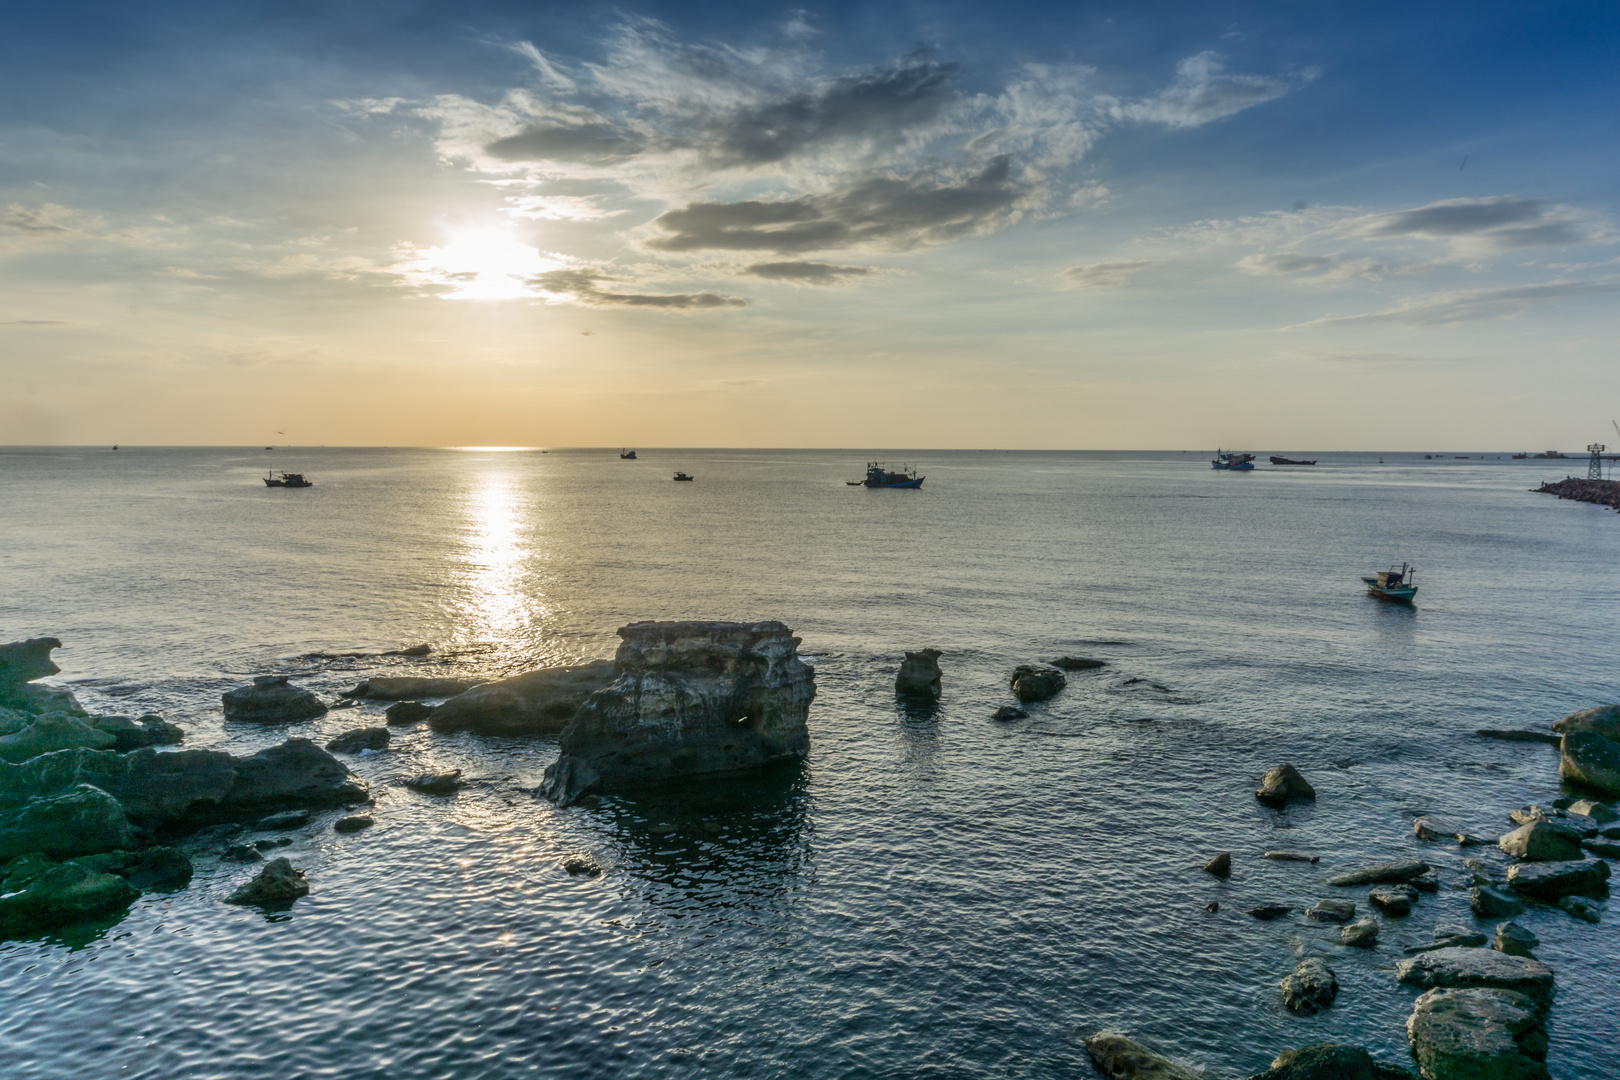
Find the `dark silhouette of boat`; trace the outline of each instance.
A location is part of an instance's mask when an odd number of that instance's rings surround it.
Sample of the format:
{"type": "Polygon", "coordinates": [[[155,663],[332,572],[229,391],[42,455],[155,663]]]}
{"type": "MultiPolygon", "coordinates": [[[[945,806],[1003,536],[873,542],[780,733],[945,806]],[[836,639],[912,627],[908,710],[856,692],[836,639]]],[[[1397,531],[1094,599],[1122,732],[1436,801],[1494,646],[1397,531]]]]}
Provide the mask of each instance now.
{"type": "Polygon", "coordinates": [[[1410,603],[1418,590],[1414,582],[1415,568],[1404,562],[1397,568],[1393,566],[1387,571],[1361,578],[1367,586],[1369,594],[1378,598],[1403,603],[1410,603]]]}
{"type": "Polygon", "coordinates": [[[1513,460],[1521,460],[1530,458],[1528,453],[1519,453],[1511,455],[1513,460]]]}
{"type": "Polygon", "coordinates": [[[633,450],[621,450],[619,457],[622,460],[637,460],[637,452],[633,450]]]}
{"type": "Polygon", "coordinates": [[[1225,452],[1217,449],[1217,455],[1212,461],[1212,468],[1216,470],[1231,471],[1252,471],[1254,467],[1253,460],[1255,455],[1247,453],[1225,452]]]}
{"type": "Polygon", "coordinates": [[[267,487],[304,488],[314,486],[302,473],[284,473],[277,474],[272,472],[263,480],[267,487]]]}
{"type": "Polygon", "coordinates": [[[1313,466],[1317,464],[1317,460],[1299,460],[1276,456],[1270,456],[1269,461],[1274,465],[1313,466]]]}
{"type": "Polygon", "coordinates": [[[693,481],[694,477],[678,470],[673,476],[673,480],[678,482],[685,481],[693,481]]]}
{"type": "Polygon", "coordinates": [[[920,488],[925,478],[917,473],[915,469],[904,465],[898,470],[889,470],[881,462],[868,462],[865,480],[857,483],[869,488],[904,488],[913,489],[920,488]]]}

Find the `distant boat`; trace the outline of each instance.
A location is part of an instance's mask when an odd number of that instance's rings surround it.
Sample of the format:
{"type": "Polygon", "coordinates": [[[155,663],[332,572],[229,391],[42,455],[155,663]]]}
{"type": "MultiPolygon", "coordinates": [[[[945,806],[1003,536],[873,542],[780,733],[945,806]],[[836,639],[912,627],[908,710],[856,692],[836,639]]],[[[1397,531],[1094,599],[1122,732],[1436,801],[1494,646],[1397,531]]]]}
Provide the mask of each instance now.
{"type": "Polygon", "coordinates": [[[1254,467],[1254,455],[1247,453],[1223,452],[1218,449],[1216,457],[1212,461],[1212,468],[1219,470],[1242,471],[1252,471],[1254,467]]]}
{"type": "Polygon", "coordinates": [[[1512,454],[1512,459],[1517,460],[1527,459],[1530,455],[1527,453],[1512,454]]]}
{"type": "Polygon", "coordinates": [[[1269,460],[1274,465],[1313,466],[1317,464],[1317,460],[1298,460],[1277,456],[1270,456],[1269,460]]]}
{"type": "Polygon", "coordinates": [[[1410,602],[1415,595],[1417,588],[1414,582],[1415,568],[1404,562],[1397,568],[1392,566],[1390,570],[1361,578],[1367,586],[1369,594],[1378,598],[1399,602],[1410,602]]]}
{"type": "Polygon", "coordinates": [[[869,461],[865,479],[857,483],[869,488],[920,488],[925,478],[917,474],[916,470],[908,466],[902,466],[900,470],[889,470],[881,463],[869,461]]]}
{"type": "Polygon", "coordinates": [[[311,481],[307,479],[300,473],[284,473],[277,474],[272,472],[263,480],[267,487],[304,488],[313,486],[311,481]]]}
{"type": "Polygon", "coordinates": [[[678,482],[685,481],[693,481],[694,477],[683,472],[678,471],[673,475],[673,480],[678,482]]]}
{"type": "Polygon", "coordinates": [[[637,460],[637,451],[633,450],[622,450],[619,455],[620,460],[637,460]]]}
{"type": "Polygon", "coordinates": [[[119,445],[117,444],[116,444],[111,448],[116,451],[120,449],[119,445]]]}

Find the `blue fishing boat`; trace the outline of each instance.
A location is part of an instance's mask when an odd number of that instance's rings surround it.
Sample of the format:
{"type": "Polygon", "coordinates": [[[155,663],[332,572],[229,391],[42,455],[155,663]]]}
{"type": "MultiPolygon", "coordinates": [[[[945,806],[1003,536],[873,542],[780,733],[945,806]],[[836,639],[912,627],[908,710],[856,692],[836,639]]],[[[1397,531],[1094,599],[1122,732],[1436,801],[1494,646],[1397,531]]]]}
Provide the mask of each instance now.
{"type": "Polygon", "coordinates": [[[1367,586],[1369,594],[1378,598],[1398,602],[1410,603],[1415,595],[1417,588],[1414,582],[1415,568],[1404,562],[1398,567],[1391,566],[1390,570],[1361,578],[1367,586]]]}
{"type": "Polygon", "coordinates": [[[919,488],[926,477],[917,474],[916,470],[908,466],[903,466],[897,471],[887,469],[882,462],[869,462],[867,466],[866,478],[859,483],[868,488],[919,488]]]}
{"type": "Polygon", "coordinates": [[[1242,471],[1251,471],[1255,468],[1254,463],[1254,455],[1247,453],[1223,452],[1218,449],[1216,457],[1212,462],[1212,468],[1219,470],[1242,471]]]}

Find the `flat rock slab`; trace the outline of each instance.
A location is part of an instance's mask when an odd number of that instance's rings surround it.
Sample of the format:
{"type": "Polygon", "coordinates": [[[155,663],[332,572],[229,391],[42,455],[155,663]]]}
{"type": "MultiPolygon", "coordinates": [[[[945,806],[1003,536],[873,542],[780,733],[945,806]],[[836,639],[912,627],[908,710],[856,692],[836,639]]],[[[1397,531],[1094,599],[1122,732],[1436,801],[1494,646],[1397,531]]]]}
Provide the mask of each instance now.
{"type": "Polygon", "coordinates": [[[311,816],[310,811],[305,809],[287,811],[270,815],[261,819],[253,826],[256,831],[283,831],[301,828],[308,824],[311,816]]]}
{"type": "Polygon", "coordinates": [[[1385,863],[1337,875],[1328,879],[1328,884],[1334,886],[1350,886],[1407,883],[1428,873],[1430,866],[1422,861],[1410,860],[1385,863]]]}
{"type": "Polygon", "coordinates": [[[1408,915],[1418,898],[1418,892],[1415,887],[1408,885],[1387,885],[1373,888],[1369,893],[1369,903],[1393,915],[1408,915]]]}
{"type": "Polygon", "coordinates": [[[1583,816],[1589,818],[1600,825],[1610,824],[1620,821],[1620,815],[1609,805],[1589,799],[1582,799],[1573,802],[1566,809],[1569,814],[1583,816]]]}
{"type": "Polygon", "coordinates": [[[333,824],[334,832],[346,834],[357,832],[370,827],[374,824],[374,819],[368,815],[349,815],[340,819],[333,824]]]}
{"type": "Polygon", "coordinates": [[[1524,903],[1512,893],[1493,885],[1478,885],[1470,890],[1470,907],[1475,914],[1483,918],[1509,917],[1520,914],[1525,910],[1524,903]]]}
{"type": "Polygon", "coordinates": [[[1606,892],[1610,869],[1604,860],[1582,860],[1548,863],[1520,863],[1508,870],[1508,886],[1517,893],[1538,899],[1553,900],[1569,895],[1600,896],[1606,892]]]}
{"type": "Polygon", "coordinates": [[[1099,1073],[1110,1080],[1202,1080],[1201,1073],[1180,1065],[1150,1050],[1124,1035],[1112,1032],[1099,1032],[1083,1040],[1088,1052],[1099,1073]]]}
{"type": "Polygon", "coordinates": [[[1558,746],[1562,736],[1554,733],[1528,730],[1480,729],[1476,731],[1477,736],[1505,741],[1537,743],[1558,746]]]}
{"type": "Polygon", "coordinates": [[[342,696],[361,699],[398,701],[422,698],[450,698],[465,692],[480,684],[480,680],[447,678],[409,677],[372,677],[362,681],[342,696]]]}
{"type": "Polygon", "coordinates": [[[406,787],[425,794],[436,795],[452,795],[462,786],[461,770],[457,769],[441,773],[424,773],[407,778],[402,781],[406,787]]]}
{"type": "Polygon", "coordinates": [[[433,709],[427,719],[432,729],[443,731],[469,730],[488,735],[515,736],[558,733],[568,725],[588,697],[612,683],[616,672],[612,661],[600,660],[581,665],[541,669],[509,678],[472,687],[433,709]]]}
{"type": "Polygon", "coordinates": [[[1321,857],[1308,852],[1293,850],[1273,850],[1264,853],[1263,858],[1271,861],[1288,862],[1300,862],[1313,864],[1318,862],[1321,857]]]}
{"type": "Polygon", "coordinates": [[[1419,996],[1406,1026],[1412,1051],[1427,1080],[1547,1080],[1548,1072],[1542,1063],[1547,1053],[1547,1038],[1536,999],[1509,990],[1481,988],[1436,988],[1419,996]]]}
{"type": "Polygon", "coordinates": [[[1553,971],[1533,958],[1510,955],[1489,949],[1471,948],[1448,948],[1425,953],[1397,963],[1396,976],[1399,982],[1425,989],[1438,988],[1484,988],[1510,990],[1524,995],[1542,1007],[1550,1002],[1554,986],[1553,971]]]}
{"type": "Polygon", "coordinates": [[[1094,670],[1107,666],[1107,662],[1099,659],[1063,656],[1050,662],[1051,666],[1067,671],[1086,670],[1094,670]]]}
{"type": "Polygon", "coordinates": [[[1331,923],[1348,923],[1355,918],[1356,906],[1352,901],[1332,899],[1323,899],[1305,910],[1306,916],[1316,921],[1331,923]]]}

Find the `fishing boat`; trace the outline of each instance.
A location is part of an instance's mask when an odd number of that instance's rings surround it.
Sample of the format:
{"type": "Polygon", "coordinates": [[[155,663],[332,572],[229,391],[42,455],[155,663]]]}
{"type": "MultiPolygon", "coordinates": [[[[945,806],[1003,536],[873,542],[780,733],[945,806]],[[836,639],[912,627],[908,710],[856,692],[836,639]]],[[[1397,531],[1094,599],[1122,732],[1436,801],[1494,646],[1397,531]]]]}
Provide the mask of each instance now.
{"type": "Polygon", "coordinates": [[[267,487],[304,488],[314,486],[302,473],[290,473],[284,472],[279,474],[272,472],[263,480],[267,487]]]}
{"type": "Polygon", "coordinates": [[[1252,471],[1254,467],[1254,455],[1247,453],[1225,452],[1218,449],[1216,457],[1212,461],[1212,468],[1218,470],[1241,471],[1252,471]]]}
{"type": "Polygon", "coordinates": [[[1298,460],[1272,455],[1269,459],[1272,465],[1307,466],[1313,466],[1317,464],[1317,460],[1298,460]]]}
{"type": "Polygon", "coordinates": [[[1369,595],[1384,599],[1399,602],[1411,602],[1417,590],[1415,583],[1415,568],[1404,562],[1398,567],[1392,566],[1389,570],[1361,578],[1368,588],[1369,595]]]}
{"type": "Polygon", "coordinates": [[[678,482],[687,481],[693,481],[694,477],[678,470],[673,476],[673,480],[678,482]]]}
{"type": "Polygon", "coordinates": [[[881,462],[868,462],[865,480],[858,482],[863,486],[870,488],[904,488],[913,489],[920,488],[925,478],[909,466],[904,465],[898,470],[890,470],[881,462]]]}
{"type": "Polygon", "coordinates": [[[637,460],[637,454],[635,450],[631,449],[629,450],[621,450],[619,457],[622,460],[637,460]]]}

